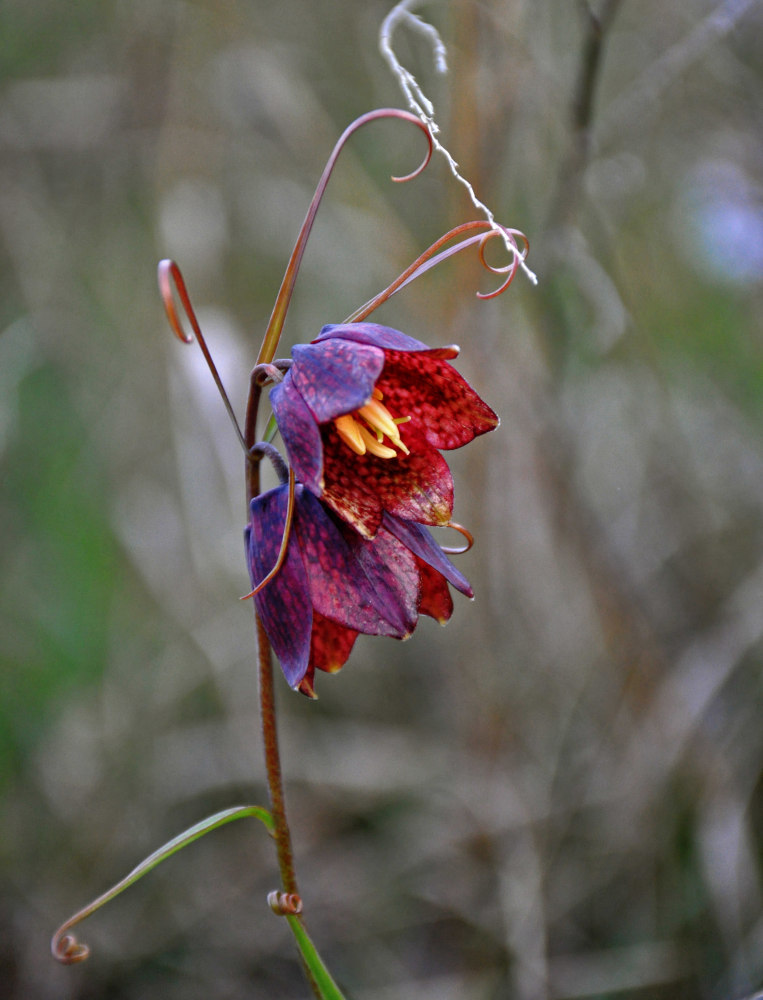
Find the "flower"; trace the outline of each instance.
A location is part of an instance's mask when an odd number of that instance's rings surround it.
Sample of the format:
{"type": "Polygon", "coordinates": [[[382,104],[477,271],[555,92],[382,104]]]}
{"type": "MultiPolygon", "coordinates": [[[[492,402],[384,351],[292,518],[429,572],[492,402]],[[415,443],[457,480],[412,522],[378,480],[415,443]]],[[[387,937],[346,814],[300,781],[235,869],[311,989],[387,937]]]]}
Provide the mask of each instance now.
{"type": "Polygon", "coordinates": [[[444,525],[450,521],[453,504],[453,485],[450,471],[440,451],[459,447],[499,425],[497,416],[448,362],[459,354],[456,346],[432,349],[394,329],[367,322],[325,326],[314,342],[293,347],[293,362],[283,381],[270,390],[271,406],[297,479],[365,537],[374,538],[386,514],[423,524],[444,525]]]}
{"type": "MultiPolygon", "coordinates": [[[[474,595],[468,582],[450,562],[424,526],[384,513],[375,538],[368,540],[346,525],[306,488],[297,483],[292,526],[285,561],[271,581],[254,595],[256,608],[289,684],[314,697],[313,678],[316,669],[334,673],[344,665],[359,633],[408,638],[414,629],[420,614],[426,614],[443,623],[449,619],[453,608],[448,582],[470,598],[474,595]]],[[[251,500],[250,523],[245,530],[245,543],[252,584],[255,588],[276,564],[284,529],[288,502],[288,485],[281,485],[251,500]]]]}

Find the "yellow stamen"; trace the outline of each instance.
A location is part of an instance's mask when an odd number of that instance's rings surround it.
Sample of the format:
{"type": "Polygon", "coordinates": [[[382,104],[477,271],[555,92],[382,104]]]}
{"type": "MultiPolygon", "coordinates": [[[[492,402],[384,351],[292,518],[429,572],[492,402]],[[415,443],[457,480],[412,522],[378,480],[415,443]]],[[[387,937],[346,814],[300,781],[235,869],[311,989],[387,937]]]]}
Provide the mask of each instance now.
{"type": "Polygon", "coordinates": [[[398,455],[394,450],[379,442],[373,434],[363,425],[358,422],[357,426],[365,444],[367,451],[381,458],[394,458],[398,455]]]}
{"type": "Polygon", "coordinates": [[[383,392],[374,386],[370,400],[354,412],[335,418],[333,422],[341,439],[354,453],[362,455],[368,452],[378,457],[386,459],[398,457],[398,453],[395,448],[407,455],[411,453],[401,438],[398,425],[408,422],[412,417],[394,418],[387,408],[381,402],[383,392]],[[384,444],[385,436],[394,447],[384,444]]]}
{"type": "Polygon", "coordinates": [[[376,434],[379,441],[385,436],[398,448],[406,454],[410,453],[400,438],[397,423],[384,405],[378,401],[373,399],[358,411],[359,416],[364,419],[369,426],[376,434]]]}
{"type": "Polygon", "coordinates": [[[334,424],[340,437],[349,448],[357,454],[362,455],[366,453],[367,448],[361,432],[362,428],[352,414],[346,414],[335,419],[334,424]]]}
{"type": "Polygon", "coordinates": [[[372,399],[369,403],[360,408],[358,412],[359,416],[363,418],[372,430],[387,436],[393,439],[398,435],[397,428],[390,413],[382,403],[372,399]]]}

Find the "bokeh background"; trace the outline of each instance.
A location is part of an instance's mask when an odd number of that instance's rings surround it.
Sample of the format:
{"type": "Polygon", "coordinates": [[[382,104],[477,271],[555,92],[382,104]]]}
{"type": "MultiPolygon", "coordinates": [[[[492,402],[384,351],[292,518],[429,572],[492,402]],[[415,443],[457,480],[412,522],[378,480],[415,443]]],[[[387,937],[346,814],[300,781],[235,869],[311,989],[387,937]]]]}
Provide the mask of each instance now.
{"type": "MultiPolygon", "coordinates": [[[[461,343],[460,370],[502,415],[502,428],[454,456],[457,519],[474,530],[477,545],[459,562],[477,591],[473,605],[459,598],[447,629],[425,619],[410,642],[362,639],[341,675],[319,678],[316,704],[277,685],[287,791],[308,925],[336,977],[355,1000],[563,1000],[737,1000],[763,987],[763,7],[750,0],[482,0],[451,0],[422,7],[449,45],[450,75],[438,78],[425,40],[400,29],[396,50],[434,99],[447,145],[499,219],[528,233],[538,288],[520,276],[504,298],[478,301],[493,279],[466,253],[407,288],[376,316],[431,344],[461,343]]],[[[277,879],[272,847],[257,824],[234,823],[176,856],[80,928],[94,955],[82,967],[59,968],[47,953],[53,928],[163,842],[215,809],[266,799],[258,732],[254,640],[240,536],[245,514],[241,454],[198,352],[171,338],[156,290],[156,260],[170,255],[180,263],[235,407],[242,412],[248,376],[286,260],[322,165],[340,131],[359,113],[403,100],[377,49],[377,29],[390,4],[373,0],[172,0],[4,0],[0,9],[0,824],[0,994],[10,1000],[305,998],[289,932],[264,904],[277,879]]],[[[441,161],[408,186],[388,182],[419,162],[422,138],[402,123],[379,123],[354,136],[334,175],[303,266],[282,353],[374,295],[445,229],[476,215],[441,161]]]]}

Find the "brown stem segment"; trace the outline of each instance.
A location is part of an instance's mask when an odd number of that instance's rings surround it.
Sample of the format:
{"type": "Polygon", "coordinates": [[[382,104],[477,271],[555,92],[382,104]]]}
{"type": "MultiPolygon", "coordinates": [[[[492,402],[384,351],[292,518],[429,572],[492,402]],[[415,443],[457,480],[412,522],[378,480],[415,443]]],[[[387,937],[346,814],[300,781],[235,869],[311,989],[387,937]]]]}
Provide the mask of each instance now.
{"type": "Polygon", "coordinates": [[[274,836],[276,843],[279,868],[284,892],[291,894],[299,894],[294,867],[290,833],[286,817],[276,721],[272,662],[270,644],[259,616],[255,612],[258,648],[261,720],[264,750],[271,809],[274,822],[274,836]]]}

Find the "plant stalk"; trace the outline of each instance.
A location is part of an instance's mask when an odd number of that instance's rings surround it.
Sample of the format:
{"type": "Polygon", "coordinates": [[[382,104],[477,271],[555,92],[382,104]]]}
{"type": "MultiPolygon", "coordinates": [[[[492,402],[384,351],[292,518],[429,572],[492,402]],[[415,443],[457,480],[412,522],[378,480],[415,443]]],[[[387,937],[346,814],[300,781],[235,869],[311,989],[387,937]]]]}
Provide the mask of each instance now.
{"type": "Polygon", "coordinates": [[[255,612],[258,648],[260,704],[262,733],[271,811],[274,823],[274,838],[276,842],[279,869],[284,893],[299,894],[294,866],[290,832],[286,816],[276,719],[272,662],[270,645],[260,618],[255,612]]]}

